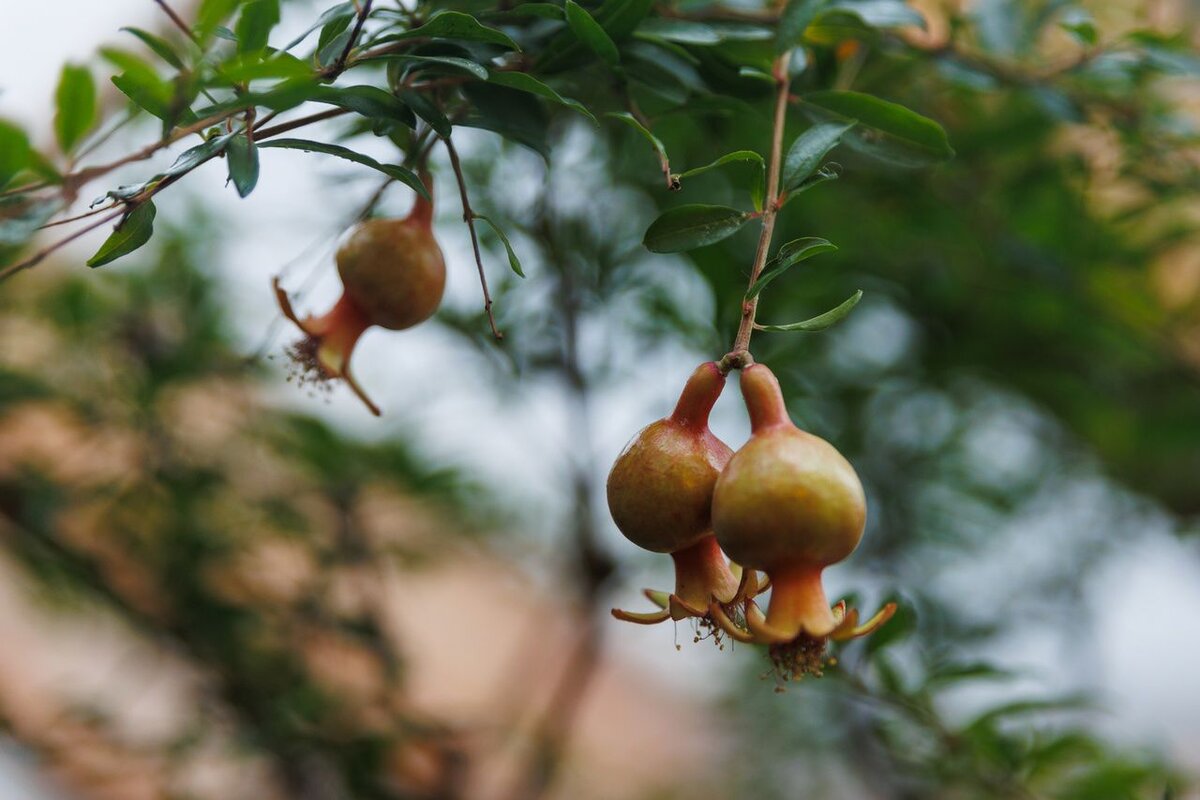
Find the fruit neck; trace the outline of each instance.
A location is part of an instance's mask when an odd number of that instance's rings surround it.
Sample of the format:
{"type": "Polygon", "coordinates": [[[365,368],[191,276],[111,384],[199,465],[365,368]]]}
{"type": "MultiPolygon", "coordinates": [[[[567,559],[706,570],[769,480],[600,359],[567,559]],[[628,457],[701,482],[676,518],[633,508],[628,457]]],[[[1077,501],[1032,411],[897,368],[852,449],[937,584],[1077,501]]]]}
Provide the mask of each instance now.
{"type": "Polygon", "coordinates": [[[743,370],[741,378],[741,388],[751,423],[752,431],[756,432],[772,427],[793,425],[789,416],[778,380],[768,367],[762,364],[755,364],[743,370]]]}
{"type": "Polygon", "coordinates": [[[433,183],[431,175],[426,170],[422,169],[419,175],[429,194],[429,200],[418,194],[414,204],[407,217],[406,222],[416,225],[426,230],[432,230],[434,209],[433,202],[433,183]]]}
{"type": "Polygon", "coordinates": [[[804,632],[815,638],[825,637],[836,627],[837,621],[834,617],[822,586],[821,577],[823,567],[803,564],[767,570],[773,584],[766,622],[774,629],[794,635],[804,632]]]}
{"type": "Polygon", "coordinates": [[[670,419],[682,426],[697,430],[707,428],[710,413],[725,386],[725,378],[715,362],[706,362],[698,367],[688,379],[670,419]]]}
{"type": "Polygon", "coordinates": [[[676,580],[675,594],[690,607],[707,610],[713,596],[721,602],[729,602],[736,593],[738,583],[729,568],[726,558],[720,549],[714,536],[708,534],[696,543],[671,554],[675,564],[676,580]]]}
{"type": "Polygon", "coordinates": [[[362,334],[371,324],[365,313],[344,293],[332,309],[322,317],[310,320],[306,326],[309,333],[318,340],[317,358],[321,368],[332,376],[344,376],[353,350],[362,334]]]}

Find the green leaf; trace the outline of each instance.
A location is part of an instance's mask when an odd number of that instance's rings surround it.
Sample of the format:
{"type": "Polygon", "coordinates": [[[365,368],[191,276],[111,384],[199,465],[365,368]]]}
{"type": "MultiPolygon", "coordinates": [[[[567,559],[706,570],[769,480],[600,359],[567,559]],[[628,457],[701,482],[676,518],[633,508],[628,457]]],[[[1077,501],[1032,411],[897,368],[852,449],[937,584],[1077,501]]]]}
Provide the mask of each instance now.
{"type": "Polygon", "coordinates": [[[233,183],[239,195],[244,198],[249,195],[256,185],[259,175],[259,162],[256,144],[245,134],[236,134],[229,141],[226,147],[226,156],[228,164],[229,178],[233,183]]]}
{"type": "Polygon", "coordinates": [[[202,0],[197,15],[197,21],[194,27],[197,37],[202,43],[207,42],[210,36],[218,33],[218,29],[225,20],[231,15],[238,4],[238,0],[202,0]]]}
{"type": "Polygon", "coordinates": [[[320,16],[316,22],[284,47],[285,51],[293,48],[314,32],[337,20],[347,20],[355,16],[356,10],[353,2],[342,2],[328,9],[320,16]]]}
{"type": "Polygon", "coordinates": [[[852,296],[835,308],[822,314],[800,322],[783,325],[755,325],[756,329],[765,331],[782,332],[816,332],[825,330],[845,318],[861,299],[863,294],[862,290],[857,290],[852,296]]]}
{"type": "Polygon", "coordinates": [[[925,27],[925,20],[922,14],[902,0],[838,0],[831,4],[831,8],[851,12],[869,26],[877,28],[891,28],[909,26],[925,27]]]}
{"type": "Polygon", "coordinates": [[[160,178],[181,175],[192,170],[198,166],[214,157],[223,150],[232,137],[232,134],[225,134],[208,140],[183,152],[170,167],[158,176],[160,178]]]}
{"type": "Polygon", "coordinates": [[[162,80],[150,68],[127,68],[125,72],[111,78],[112,83],[138,107],[159,119],[166,120],[172,116],[172,103],[174,96],[174,91],[168,83],[162,80]]]}
{"type": "Polygon", "coordinates": [[[611,66],[617,66],[620,61],[620,54],[614,41],[601,25],[584,9],[572,0],[566,0],[565,11],[568,25],[577,38],[602,59],[611,66]]]}
{"type": "Polygon", "coordinates": [[[487,80],[489,76],[488,70],[483,65],[464,58],[449,56],[419,56],[404,54],[389,54],[370,59],[364,59],[357,63],[378,60],[393,60],[423,66],[451,68],[456,71],[465,72],[481,80],[487,80]]]}
{"type": "Polygon", "coordinates": [[[337,157],[363,165],[379,171],[407,185],[426,199],[432,200],[426,186],[413,171],[399,165],[382,164],[374,159],[341,146],[300,139],[275,139],[258,143],[259,149],[272,148],[293,149],[308,152],[317,152],[337,157]]]}
{"type": "Polygon", "coordinates": [[[640,37],[650,37],[685,44],[704,46],[718,44],[725,40],[717,28],[702,22],[657,17],[652,17],[643,21],[637,29],[636,34],[640,37]]]}
{"type": "Polygon", "coordinates": [[[740,150],[725,155],[706,165],[688,170],[678,175],[679,178],[692,177],[729,163],[740,162],[751,162],[759,164],[765,170],[765,162],[762,156],[757,152],[748,150],[740,150]]]}
{"type": "Polygon", "coordinates": [[[18,196],[0,197],[0,248],[19,247],[27,243],[48,220],[66,206],[61,197],[53,196],[43,200],[33,200],[26,196],[18,196]]]}
{"type": "MultiPolygon", "coordinates": [[[[629,37],[649,12],[654,0],[604,0],[593,16],[595,20],[614,42],[620,42],[629,37]]],[[[556,36],[544,50],[538,61],[538,71],[544,73],[554,72],[577,65],[583,61],[587,50],[573,30],[567,30],[556,36]]]]}
{"type": "Polygon", "coordinates": [[[386,91],[377,87],[368,85],[357,85],[346,87],[323,87],[315,91],[310,99],[315,102],[331,104],[343,108],[372,119],[390,120],[400,122],[410,127],[415,127],[415,118],[412,110],[398,98],[386,91]]]}
{"type": "Polygon", "coordinates": [[[317,61],[321,68],[325,69],[335,65],[350,43],[353,32],[349,27],[344,28],[322,44],[317,53],[317,61]]]}
{"type": "Polygon", "coordinates": [[[651,143],[659,158],[664,163],[669,163],[666,149],[662,141],[636,119],[631,113],[625,112],[609,112],[604,116],[621,121],[628,125],[641,134],[645,139],[651,143]]]}
{"type": "Polygon", "coordinates": [[[920,167],[939,163],[952,157],[954,153],[948,142],[945,132],[939,124],[903,106],[866,94],[849,91],[822,91],[805,95],[801,108],[814,119],[847,122],[857,119],[857,125],[841,139],[853,150],[899,166],[920,167]]]}
{"type": "Polygon", "coordinates": [[[653,222],[645,233],[643,244],[648,250],[658,253],[680,252],[716,243],[730,236],[743,226],[753,215],[731,207],[697,204],[678,206],[666,211],[653,222]]]}
{"type": "Polygon", "coordinates": [[[0,188],[4,187],[15,176],[31,165],[32,151],[25,131],[0,119],[0,188]]]}
{"type": "Polygon", "coordinates": [[[83,136],[91,129],[96,119],[96,89],[91,73],[86,67],[67,64],[62,69],[55,96],[56,110],[54,121],[55,133],[60,150],[64,153],[70,153],[83,136]]]}
{"type": "Polygon", "coordinates": [[[416,38],[439,38],[495,44],[517,52],[521,48],[506,34],[499,30],[482,25],[473,17],[467,14],[455,11],[442,11],[430,18],[425,24],[399,34],[390,35],[380,39],[379,43],[416,38]]]}
{"type": "Polygon", "coordinates": [[[125,216],[91,259],[86,262],[87,266],[95,268],[107,264],[140,248],[150,240],[153,232],[153,223],[156,213],[155,204],[147,199],[125,216]]]}
{"type": "Polygon", "coordinates": [[[488,217],[476,213],[473,218],[486,222],[495,232],[502,242],[506,250],[510,267],[515,274],[522,278],[525,277],[521,264],[508,238],[502,229],[488,217]]]}
{"type": "Polygon", "coordinates": [[[788,193],[785,199],[785,204],[807,190],[827,181],[839,179],[841,172],[841,165],[835,162],[829,162],[822,166],[812,175],[788,193]]]}
{"type": "Polygon", "coordinates": [[[548,120],[544,107],[527,93],[490,83],[471,83],[463,85],[462,90],[471,104],[471,114],[460,124],[492,131],[514,142],[530,148],[547,160],[549,155],[549,143],[547,138],[548,120]]]}
{"type": "Polygon", "coordinates": [[[1094,20],[1088,11],[1078,7],[1074,7],[1067,10],[1063,15],[1059,23],[1060,28],[1068,32],[1081,44],[1087,47],[1095,46],[1099,38],[1097,29],[1094,20]]]}
{"type": "Polygon", "coordinates": [[[749,288],[744,297],[746,301],[752,300],[759,295],[768,284],[795,265],[816,255],[837,250],[836,246],[824,239],[815,237],[806,237],[790,241],[782,246],[776,256],[764,266],[763,272],[755,283],[749,288]]]}
{"type": "Polygon", "coordinates": [[[153,52],[169,65],[180,71],[184,68],[183,62],[170,43],[161,38],[136,27],[124,27],[119,30],[132,34],[140,40],[153,52]]]}
{"type": "Polygon", "coordinates": [[[269,33],[280,21],[279,0],[252,0],[243,6],[235,30],[238,40],[238,53],[255,53],[267,48],[269,33]]]}
{"type": "Polygon", "coordinates": [[[598,122],[593,114],[579,101],[564,97],[545,83],[524,72],[508,71],[493,71],[488,78],[489,82],[537,95],[572,109],[589,118],[594,123],[598,122]]]}
{"type": "Polygon", "coordinates": [[[452,125],[450,121],[432,101],[422,93],[411,90],[404,90],[401,94],[401,99],[413,112],[427,123],[440,136],[444,138],[451,135],[452,125]]]}
{"type": "Polygon", "coordinates": [[[776,52],[782,53],[799,44],[805,30],[815,17],[827,4],[829,0],[789,0],[780,18],[776,35],[776,52]]]}
{"type": "Polygon", "coordinates": [[[842,136],[856,124],[855,119],[848,122],[827,122],[815,124],[794,140],[785,158],[782,175],[782,191],[789,192],[798,187],[816,171],[825,157],[841,140],[842,136]]]}
{"type": "Polygon", "coordinates": [[[480,16],[490,19],[528,18],[530,17],[557,20],[565,19],[562,8],[554,3],[538,2],[526,2],[506,10],[492,10],[481,12],[480,16]]]}

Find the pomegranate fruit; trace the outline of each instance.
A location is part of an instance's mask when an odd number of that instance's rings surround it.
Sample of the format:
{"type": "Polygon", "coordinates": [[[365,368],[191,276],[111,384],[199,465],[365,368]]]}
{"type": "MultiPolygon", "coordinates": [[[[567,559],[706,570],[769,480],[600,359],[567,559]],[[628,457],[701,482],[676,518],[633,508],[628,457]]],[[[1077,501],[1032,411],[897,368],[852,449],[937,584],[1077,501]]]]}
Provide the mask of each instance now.
{"type": "Polygon", "coordinates": [[[741,386],[753,430],[750,439],[730,460],[715,485],[713,496],[713,525],[720,547],[744,568],[765,571],[773,588],[765,617],[750,597],[742,599],[746,629],[734,624],[719,605],[710,604],[714,619],[737,640],[770,643],[772,657],[784,677],[820,674],[826,642],[869,634],[893,615],[896,605],[888,604],[868,622],[858,626],[858,611],[845,609],[844,603],[830,607],[821,582],[822,570],[852,554],[862,537],[866,516],[865,497],[861,483],[849,462],[829,443],[796,427],[790,420],[777,379],[765,365],[755,364],[742,371],[741,386]]]}
{"type": "Polygon", "coordinates": [[[707,617],[710,602],[731,602],[739,586],[712,534],[711,511],[713,487],[733,452],[708,429],[709,413],[724,388],[725,377],[713,361],[700,365],[689,378],[671,415],[644,428],[627,445],[614,464],[607,481],[608,504],[616,525],[628,539],[644,549],[672,555],[677,582],[672,595],[648,590],[645,594],[662,609],[656,613],[640,614],[612,609],[618,619],[646,624],[690,617],[707,617]]]}
{"type": "MultiPolygon", "coordinates": [[[[336,262],[344,293],[331,310],[322,316],[298,318],[285,291],[275,278],[274,287],[281,311],[304,332],[304,338],[290,348],[288,353],[299,366],[301,383],[322,383],[341,378],[376,416],[381,412],[351,375],[349,362],[354,348],[364,330],[375,325],[391,330],[403,330],[432,317],[442,300],[446,275],[442,252],[432,232],[433,205],[420,195],[408,217],[400,219],[373,219],[358,223],[337,253],[336,262]]],[[[426,186],[432,182],[423,175],[426,186]]]]}

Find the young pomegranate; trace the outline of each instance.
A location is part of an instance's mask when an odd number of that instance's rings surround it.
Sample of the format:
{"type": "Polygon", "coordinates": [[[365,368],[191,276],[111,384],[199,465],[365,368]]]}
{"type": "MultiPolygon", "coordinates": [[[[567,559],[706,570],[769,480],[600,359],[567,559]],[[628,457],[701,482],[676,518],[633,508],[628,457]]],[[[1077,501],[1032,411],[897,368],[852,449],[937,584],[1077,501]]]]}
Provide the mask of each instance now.
{"type": "Polygon", "coordinates": [[[691,375],[672,414],[644,428],[627,445],[614,464],[607,481],[607,498],[614,521],[626,537],[643,549],[671,554],[675,564],[676,584],[673,595],[647,590],[646,595],[661,608],[660,612],[641,614],[612,609],[617,619],[644,624],[695,617],[707,618],[710,602],[730,603],[739,587],[712,533],[711,510],[713,487],[733,452],[708,429],[708,415],[723,389],[725,378],[713,361],[700,365],[691,375]]]}
{"type": "MultiPolygon", "coordinates": [[[[443,294],[446,276],[443,256],[432,231],[433,204],[419,195],[411,212],[404,219],[371,219],[358,224],[337,252],[336,261],[344,292],[332,309],[323,316],[298,318],[277,278],[274,287],[281,310],[306,336],[288,351],[302,371],[301,380],[321,383],[341,378],[377,416],[381,412],[352,377],[349,367],[350,357],[361,334],[372,324],[395,331],[409,328],[429,318],[437,309],[443,294]]],[[[432,186],[426,175],[425,185],[432,186]]]]}
{"type": "Polygon", "coordinates": [[[750,598],[743,601],[747,631],[734,624],[719,605],[709,604],[714,618],[734,639],[770,644],[770,655],[784,679],[820,673],[827,641],[848,639],[868,634],[892,617],[896,606],[890,603],[864,625],[858,625],[858,610],[846,610],[843,601],[830,608],[820,580],[823,569],[846,558],[857,547],[864,529],[866,512],[863,488],[850,463],[825,440],[798,429],[789,418],[777,379],[767,367],[759,363],[743,370],[741,385],[752,426],[751,439],[734,455],[716,483],[713,498],[713,526],[721,548],[745,568],[765,571],[773,588],[766,617],[750,598]]]}

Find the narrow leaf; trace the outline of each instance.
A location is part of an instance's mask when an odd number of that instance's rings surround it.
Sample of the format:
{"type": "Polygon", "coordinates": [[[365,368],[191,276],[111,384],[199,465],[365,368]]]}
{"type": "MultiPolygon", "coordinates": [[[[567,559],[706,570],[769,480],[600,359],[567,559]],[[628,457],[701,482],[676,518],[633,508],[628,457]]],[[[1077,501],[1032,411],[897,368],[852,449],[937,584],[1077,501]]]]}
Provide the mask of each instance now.
{"type": "Polygon", "coordinates": [[[346,87],[326,87],[316,90],[311,97],[312,101],[337,105],[369,118],[398,121],[411,127],[416,126],[412,110],[399,99],[385,90],[369,85],[357,85],[346,87]]]}
{"type": "Polygon", "coordinates": [[[342,2],[326,10],[311,27],[307,29],[284,47],[285,51],[293,48],[314,32],[336,20],[352,18],[356,14],[354,2],[342,2]]]}
{"type": "Polygon", "coordinates": [[[759,174],[765,171],[765,162],[762,156],[757,152],[748,150],[740,150],[725,155],[706,165],[688,170],[677,175],[681,179],[696,176],[729,163],[744,162],[756,163],[760,166],[759,174]]]}
{"type": "Polygon", "coordinates": [[[631,114],[627,112],[609,112],[605,116],[621,121],[628,125],[638,132],[651,143],[661,161],[665,163],[669,163],[669,161],[665,147],[661,140],[642,124],[631,114]]]}
{"type": "Polygon", "coordinates": [[[847,146],[859,152],[899,166],[916,167],[932,165],[950,159],[954,154],[941,125],[903,106],[866,94],[849,91],[822,91],[805,95],[802,109],[815,119],[845,122],[857,120],[857,125],[846,133],[843,139],[847,146]]]}
{"type": "Polygon", "coordinates": [[[593,114],[580,102],[563,96],[543,82],[526,73],[513,71],[496,71],[491,73],[488,80],[493,83],[537,95],[570,108],[589,118],[594,123],[598,122],[593,114]]]}
{"type": "Polygon", "coordinates": [[[769,283],[800,262],[819,254],[837,250],[836,246],[824,239],[815,237],[805,237],[788,242],[782,246],[776,257],[766,264],[760,278],[747,290],[744,300],[749,301],[758,296],[769,283]]]}
{"type": "Polygon", "coordinates": [[[737,209],[723,206],[694,204],[676,207],[665,212],[654,221],[645,233],[643,244],[648,250],[658,253],[680,252],[716,243],[730,236],[743,226],[753,216],[737,209]]]}
{"type": "Polygon", "coordinates": [[[489,218],[483,215],[475,214],[473,218],[486,222],[495,232],[505,247],[510,267],[515,274],[522,278],[526,277],[520,262],[507,236],[501,228],[489,218]]]}
{"type": "Polygon", "coordinates": [[[863,294],[862,290],[857,290],[851,297],[835,308],[818,316],[800,322],[783,325],[755,325],[757,329],[765,331],[784,332],[800,331],[805,332],[816,332],[825,330],[845,318],[861,299],[863,294]]]}
{"type": "Polygon", "coordinates": [[[421,66],[440,67],[447,67],[459,71],[465,72],[481,80],[487,80],[489,76],[488,70],[482,65],[464,58],[449,56],[418,56],[403,54],[389,54],[370,59],[361,59],[358,63],[377,60],[394,60],[421,66]]]}
{"type": "Polygon", "coordinates": [[[252,0],[243,6],[235,30],[238,40],[238,53],[256,53],[266,48],[270,32],[280,21],[279,0],[252,0]]]}
{"type": "Polygon", "coordinates": [[[383,37],[380,42],[395,41],[416,38],[441,38],[494,44],[517,52],[521,48],[506,34],[499,30],[482,25],[473,17],[467,14],[455,11],[442,11],[429,19],[425,24],[402,33],[383,37]]]}
{"type": "Polygon", "coordinates": [[[156,209],[152,201],[146,200],[123,218],[114,231],[101,246],[94,256],[86,262],[87,266],[95,268],[109,263],[136,250],[148,242],[153,232],[153,223],[156,213],[156,209]]]}
{"type": "Polygon", "coordinates": [[[244,134],[236,134],[230,140],[226,147],[226,156],[228,164],[229,176],[240,196],[244,198],[249,195],[256,185],[259,175],[259,162],[256,144],[244,134]]]}
{"type": "Polygon", "coordinates": [[[4,187],[8,182],[20,172],[30,166],[32,158],[32,151],[27,136],[23,130],[0,119],[0,188],[4,187]]]}
{"type": "Polygon", "coordinates": [[[366,155],[360,154],[341,146],[300,139],[274,139],[257,144],[259,148],[277,148],[301,150],[307,152],[318,152],[348,160],[377,170],[407,185],[426,199],[431,199],[427,188],[413,171],[399,165],[382,164],[366,155]]]}
{"type": "Polygon", "coordinates": [[[602,59],[611,66],[617,66],[620,61],[620,55],[615,43],[608,33],[590,14],[573,0],[566,0],[565,8],[568,25],[577,38],[602,59]]]}
{"type": "Polygon", "coordinates": [[[825,122],[814,125],[795,139],[786,156],[783,169],[782,191],[789,192],[798,187],[816,171],[825,157],[839,142],[844,134],[856,124],[854,120],[847,122],[825,122]]]}
{"type": "Polygon", "coordinates": [[[120,30],[131,34],[140,40],[153,52],[169,65],[180,70],[184,67],[183,62],[170,43],[159,37],[136,27],[124,27],[120,30]]]}
{"type": "Polygon", "coordinates": [[[415,114],[428,123],[435,133],[444,138],[451,135],[452,125],[450,121],[437,106],[437,105],[422,93],[410,90],[404,90],[401,95],[401,99],[415,114]]]}
{"type": "Polygon", "coordinates": [[[96,119],[96,89],[91,73],[86,67],[68,64],[63,66],[56,92],[56,111],[54,121],[55,133],[60,150],[65,153],[70,153],[83,136],[91,129],[96,119]]]}

